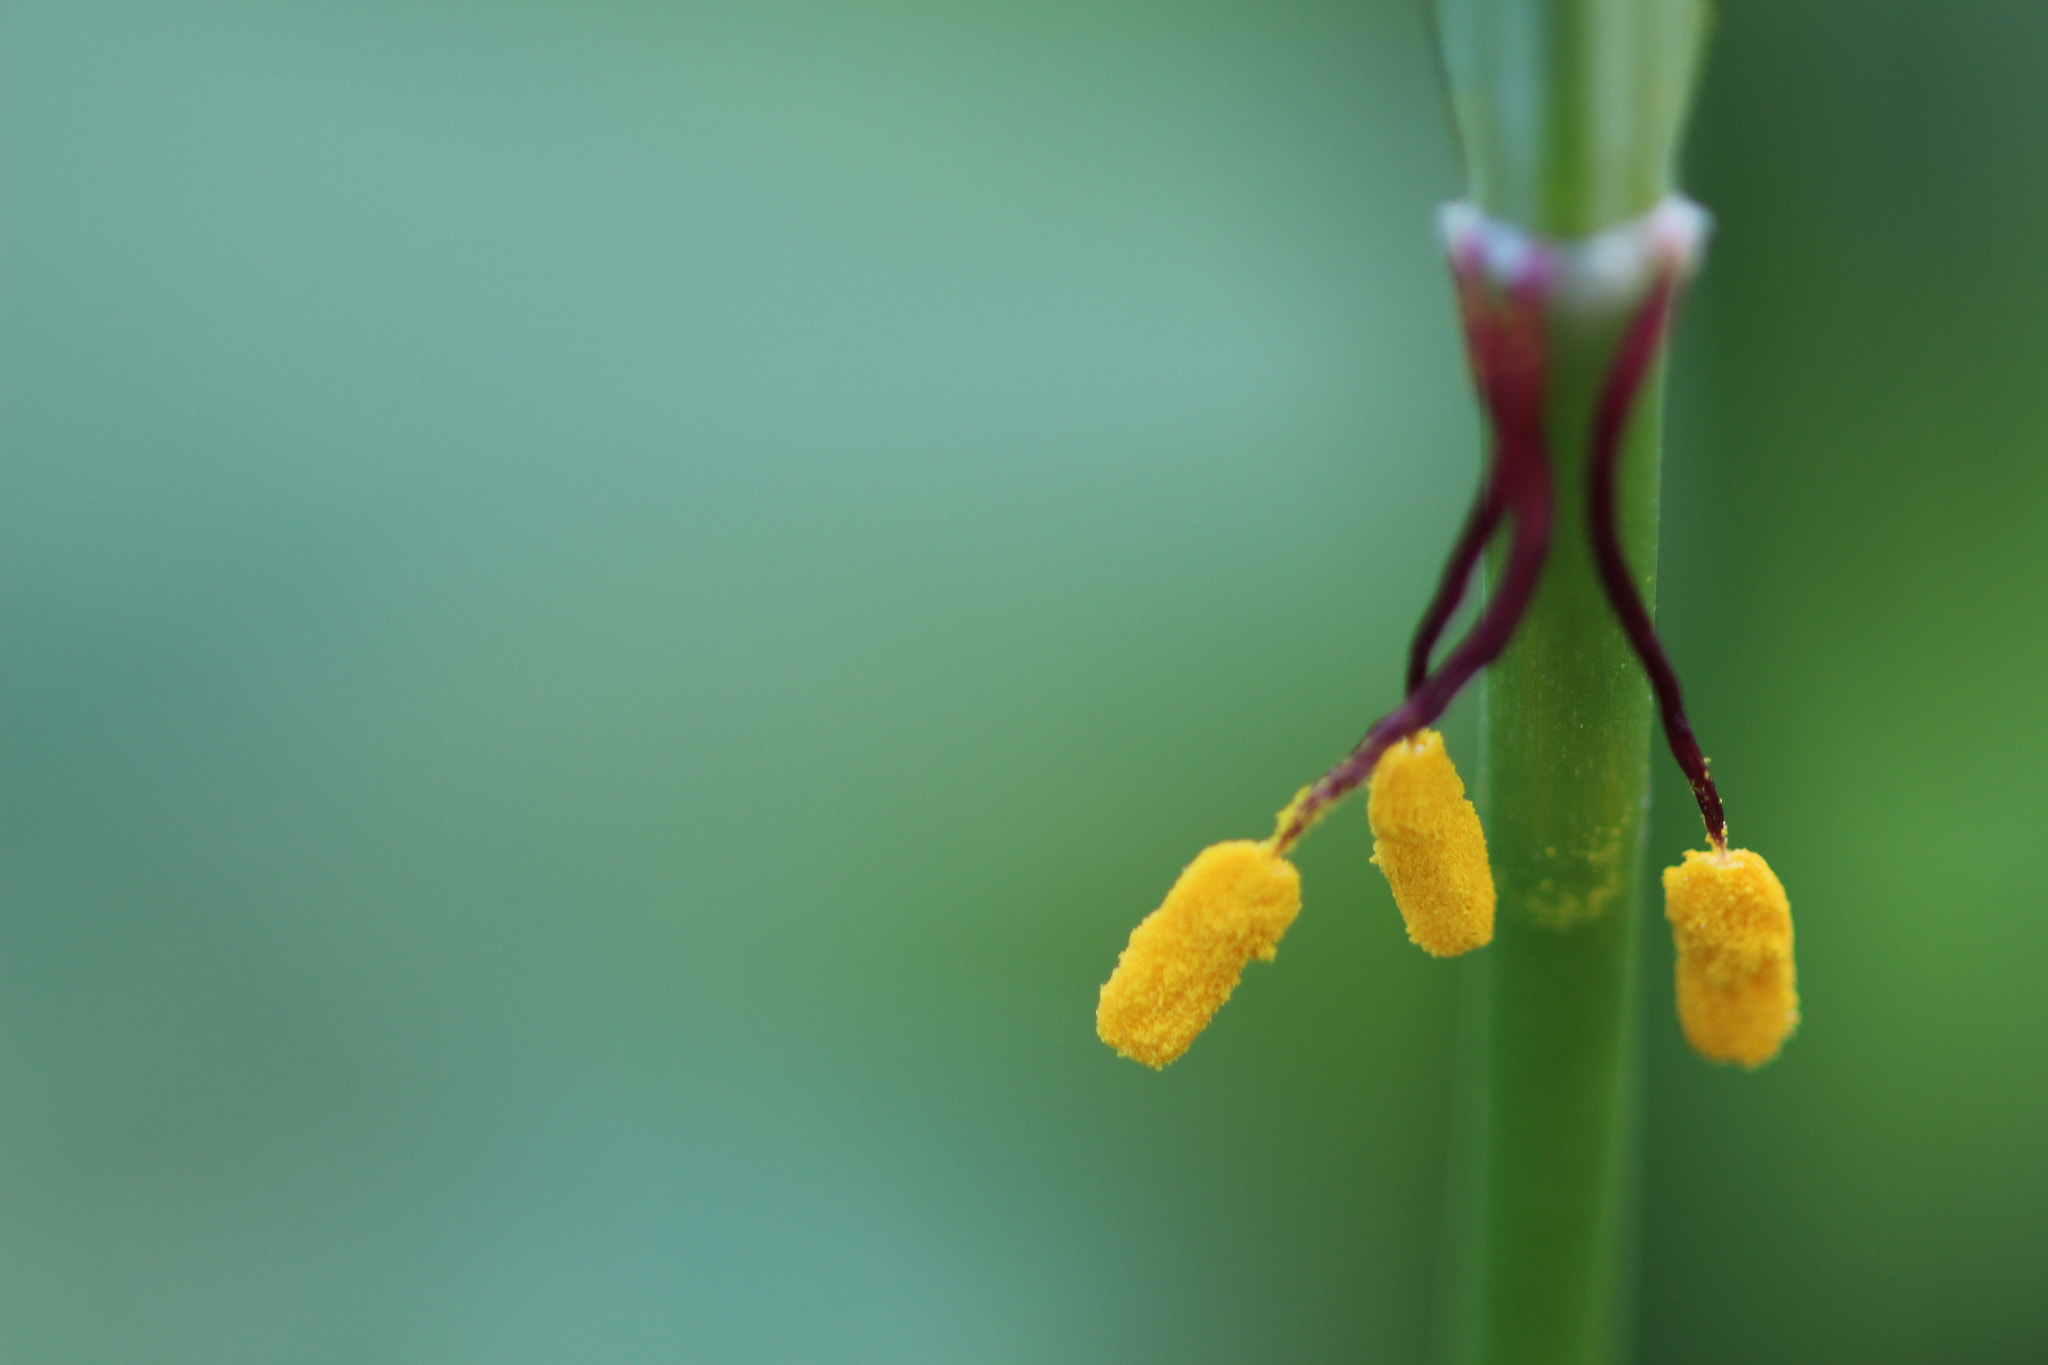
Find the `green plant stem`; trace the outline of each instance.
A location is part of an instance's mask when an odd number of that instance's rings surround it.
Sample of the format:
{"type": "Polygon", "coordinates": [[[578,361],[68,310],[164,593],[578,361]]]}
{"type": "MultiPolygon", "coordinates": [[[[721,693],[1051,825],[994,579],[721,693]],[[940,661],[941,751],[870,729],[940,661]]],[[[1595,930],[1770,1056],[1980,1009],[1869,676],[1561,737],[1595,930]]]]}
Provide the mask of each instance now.
{"type": "MultiPolygon", "coordinates": [[[[1634,945],[1640,905],[1652,714],[1650,693],[1601,592],[1587,551],[1583,460],[1554,458],[1557,518],[1545,579],[1516,639],[1487,679],[1483,716],[1489,846],[1501,902],[1495,942],[1478,965],[1484,996],[1476,1313],[1477,1360],[1487,1362],[1595,1362],[1615,1358],[1626,1317],[1626,1232],[1634,1195],[1631,1122],[1635,1057],[1634,945]]],[[[1626,544],[1646,597],[1652,585],[1656,538],[1657,412],[1646,404],[1628,441],[1622,481],[1626,544]]],[[[1613,331],[1566,339],[1552,332],[1559,351],[1551,426],[1554,451],[1583,450],[1592,391],[1612,350],[1613,331]]]]}
{"type": "MultiPolygon", "coordinates": [[[[1609,312],[1555,309],[1549,321],[1551,380],[1546,404],[1557,515],[1549,560],[1533,606],[1485,683],[1482,797],[1499,902],[1495,942],[1479,956],[1468,1001],[1462,1211],[1453,1226],[1456,1306],[1447,1355],[1464,1365],[1592,1365],[1624,1354],[1629,1320],[1637,1014],[1635,975],[1653,712],[1648,685],[1597,582],[1587,538],[1585,477],[1592,406],[1634,301],[1619,300],[1609,312]]],[[[1439,0],[1440,38],[1475,202],[1488,215],[1549,238],[1581,237],[1648,211],[1668,190],[1704,22],[1693,0],[1439,0]]],[[[1646,386],[1624,444],[1619,495],[1624,545],[1646,601],[1654,600],[1662,374],[1646,386]]]]}
{"type": "Polygon", "coordinates": [[[1471,198],[1490,215],[1550,238],[1580,237],[1642,213],[1673,188],[1677,152],[1704,43],[1708,12],[1699,0],[1436,0],[1436,17],[1451,105],[1465,155],[1471,198]]]}

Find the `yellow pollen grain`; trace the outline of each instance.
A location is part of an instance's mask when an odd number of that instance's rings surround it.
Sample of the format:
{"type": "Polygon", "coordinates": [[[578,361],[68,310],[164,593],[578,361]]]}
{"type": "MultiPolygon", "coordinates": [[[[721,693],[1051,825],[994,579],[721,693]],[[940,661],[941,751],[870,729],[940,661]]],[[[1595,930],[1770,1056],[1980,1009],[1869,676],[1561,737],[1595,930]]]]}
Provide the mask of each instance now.
{"type": "Polygon", "coordinates": [[[1723,852],[1688,851],[1682,864],[1663,872],[1666,908],[1678,954],[1676,971],[1678,1013],[1687,1040],[1703,1057],[1755,1068],[1773,1059],[1799,1022],[1789,901],[1781,884],[1760,854],[1732,848],[1723,852]]]}
{"type": "Polygon", "coordinates": [[[1176,880],[1162,904],[1135,928],[1110,980],[1101,988],[1096,1019],[1099,1037],[1125,1056],[1159,1069],[1182,1055],[1232,993],[1248,961],[1274,959],[1278,942],[1300,909],[1299,871],[1267,842],[1231,841],[1206,847],[1176,880]]]}
{"type": "Polygon", "coordinates": [[[1493,934],[1496,897],[1480,821],[1437,731],[1423,730],[1391,746],[1377,763],[1372,779],[1367,813],[1376,839],[1373,860],[1386,876],[1412,941],[1434,956],[1454,956],[1488,944],[1493,934]]]}

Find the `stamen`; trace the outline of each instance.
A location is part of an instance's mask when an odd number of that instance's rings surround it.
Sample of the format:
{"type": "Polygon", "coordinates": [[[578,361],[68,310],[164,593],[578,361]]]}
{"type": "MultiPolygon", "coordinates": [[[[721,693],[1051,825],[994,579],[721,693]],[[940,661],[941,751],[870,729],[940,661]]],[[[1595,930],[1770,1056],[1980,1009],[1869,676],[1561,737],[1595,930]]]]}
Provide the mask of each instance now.
{"type": "Polygon", "coordinates": [[[1376,766],[1371,782],[1368,814],[1376,842],[1372,860],[1385,874],[1412,941],[1434,956],[1455,956],[1487,944],[1493,936],[1496,896],[1481,823],[1437,732],[1425,729],[1389,747],[1376,766]]]}
{"type": "Polygon", "coordinates": [[[1233,992],[1246,965],[1254,959],[1273,961],[1279,940],[1300,910],[1300,881],[1294,866],[1276,854],[1270,842],[1232,841],[1206,847],[1178,878],[1161,905],[1135,928],[1111,978],[1099,991],[1097,1034],[1121,1054],[1159,1069],[1183,1054],[1233,992]]]}
{"type": "Polygon", "coordinates": [[[1590,531],[1598,574],[1623,630],[1642,663],[1657,698],[1669,747],[1691,786],[1715,851],[1726,850],[1726,820],[1721,800],[1684,710],[1680,685],[1631,576],[1621,547],[1615,507],[1615,484],[1623,434],[1637,398],[1664,336],[1678,285],[1675,270],[1667,269],[1659,278],[1626,333],[1596,408],[1589,473],[1590,531]]]}
{"type": "Polygon", "coordinates": [[[1739,850],[1686,853],[1684,863],[1663,872],[1667,914],[1677,951],[1675,996],[1684,1033],[1695,1050],[1712,1060],[1734,1062],[1753,1069],[1774,1058],[1800,1022],[1789,901],[1782,885],[1760,854],[1739,850]]]}
{"type": "MultiPolygon", "coordinates": [[[[1497,591],[1477,622],[1436,672],[1412,686],[1402,703],[1373,725],[1349,754],[1322,777],[1287,812],[1275,837],[1276,852],[1284,854],[1329,806],[1368,780],[1388,746],[1439,719],[1461,690],[1505,649],[1534,595],[1549,548],[1553,511],[1549,459],[1543,416],[1547,378],[1547,348],[1543,307],[1551,277],[1551,262],[1539,252],[1523,259],[1506,298],[1496,303],[1485,277],[1490,265],[1471,249],[1454,252],[1454,264],[1475,377],[1493,434],[1494,454],[1481,504],[1497,503],[1489,533],[1504,515],[1513,518],[1513,537],[1497,591]]],[[[1474,558],[1487,537],[1475,536],[1474,558]]],[[[1463,536],[1453,566],[1465,550],[1463,536]]]]}

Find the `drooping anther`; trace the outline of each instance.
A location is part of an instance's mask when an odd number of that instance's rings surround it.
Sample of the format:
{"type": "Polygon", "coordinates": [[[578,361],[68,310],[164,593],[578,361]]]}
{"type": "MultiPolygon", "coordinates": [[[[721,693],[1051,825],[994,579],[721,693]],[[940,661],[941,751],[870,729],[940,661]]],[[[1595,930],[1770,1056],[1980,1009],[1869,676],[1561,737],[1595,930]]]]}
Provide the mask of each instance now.
{"type": "Polygon", "coordinates": [[[1253,959],[1273,960],[1279,941],[1300,910],[1300,884],[1297,869],[1275,852],[1271,842],[1232,841],[1206,847],[1176,880],[1162,904],[1134,929],[1112,975],[1098,993],[1097,1034],[1122,1055],[1160,1069],[1183,1054],[1234,991],[1244,967],[1253,959]]]}
{"type": "Polygon", "coordinates": [[[1479,818],[1437,732],[1425,729],[1386,748],[1371,779],[1368,813],[1375,840],[1373,860],[1386,876],[1412,941],[1434,956],[1457,956],[1492,941],[1496,893],[1479,818]]]}
{"type": "Polygon", "coordinates": [[[1693,1048],[1709,1059],[1736,1063],[1753,1069],[1774,1058],[1799,1022],[1790,904],[1781,883],[1761,856],[1739,848],[1687,852],[1683,864],[1663,872],[1666,907],[1677,951],[1676,976],[1677,1007],[1683,1029],[1693,1048]]]}

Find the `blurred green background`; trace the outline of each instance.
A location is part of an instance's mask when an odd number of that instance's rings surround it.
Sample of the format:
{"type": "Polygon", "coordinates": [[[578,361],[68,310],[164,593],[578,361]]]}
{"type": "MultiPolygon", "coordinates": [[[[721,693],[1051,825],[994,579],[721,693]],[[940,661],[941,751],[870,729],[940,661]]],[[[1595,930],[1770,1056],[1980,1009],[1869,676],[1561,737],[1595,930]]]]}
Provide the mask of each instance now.
{"type": "MultiPolygon", "coordinates": [[[[1418,3],[453,0],[13,0],[0,53],[0,1355],[24,1362],[1420,1362],[1430,1329],[1458,971],[1407,946],[1354,811],[1306,847],[1304,918],[1189,1057],[1162,1077],[1117,1060],[1092,1037],[1093,994],[1132,925],[1203,842],[1252,833],[1395,697],[1401,648],[1475,476],[1477,440],[1429,212],[1459,184],[1418,3]]],[[[1724,9],[1688,172],[1722,228],[1684,323],[1668,469],[1663,619],[1743,842],[1767,851],[1794,893],[1808,1025],[1780,1062],[1752,1077],[1696,1063],[1670,1021],[1668,938],[1650,922],[1642,1358],[1663,1363],[2048,1359],[2047,801],[2048,367],[2048,9],[1978,0],[1733,0],[1724,9]]],[[[1694,838],[1682,788],[1660,759],[1659,860],[1694,838]]]]}

